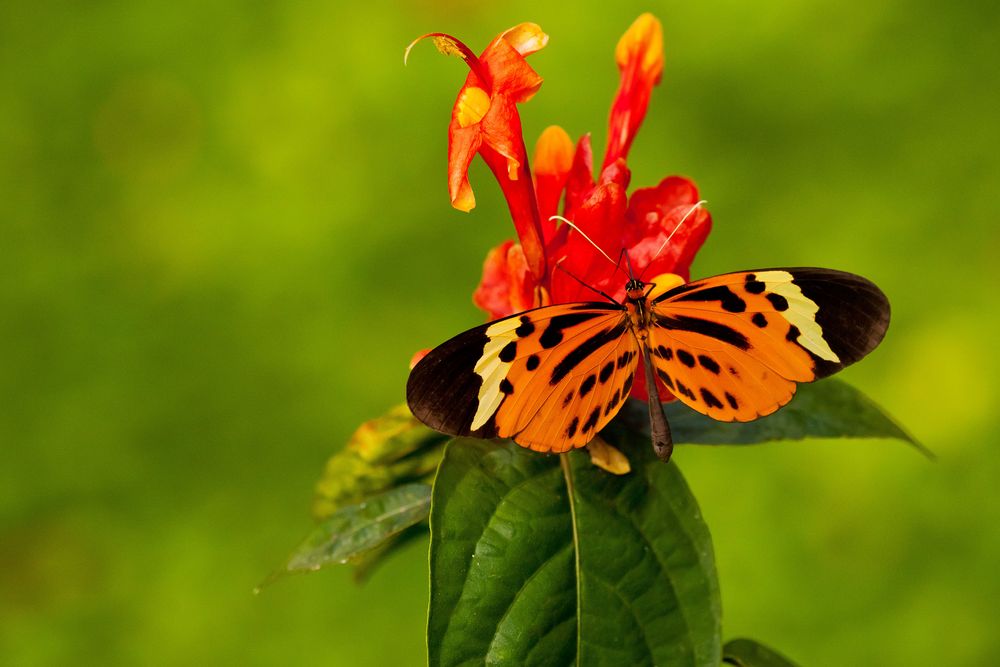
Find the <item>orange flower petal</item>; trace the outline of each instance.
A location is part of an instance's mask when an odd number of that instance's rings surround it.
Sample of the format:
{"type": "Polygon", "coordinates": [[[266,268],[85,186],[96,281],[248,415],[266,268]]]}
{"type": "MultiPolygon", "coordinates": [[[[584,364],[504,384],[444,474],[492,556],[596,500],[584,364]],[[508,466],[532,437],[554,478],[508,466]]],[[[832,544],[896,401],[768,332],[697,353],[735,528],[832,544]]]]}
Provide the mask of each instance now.
{"type": "Polygon", "coordinates": [[[510,292],[511,302],[511,308],[513,312],[519,312],[530,309],[536,306],[534,295],[534,281],[529,270],[527,259],[521,245],[515,243],[507,252],[507,263],[509,274],[511,278],[511,288],[510,292]]]}
{"type": "Polygon", "coordinates": [[[663,55],[663,46],[662,27],[658,19],[650,13],[645,13],[638,17],[620,39],[616,47],[615,56],[620,69],[625,70],[635,63],[643,79],[650,79],[657,84],[662,73],[664,60],[663,55]]]}
{"type": "Polygon", "coordinates": [[[529,270],[526,258],[520,245],[512,241],[507,241],[490,250],[484,263],[483,274],[479,285],[473,295],[473,301],[477,306],[485,311],[491,320],[535,307],[535,282],[529,270]]]}
{"type": "Polygon", "coordinates": [[[458,120],[453,112],[453,117],[449,131],[448,156],[448,182],[450,199],[453,207],[464,212],[470,212],[475,206],[475,197],[468,179],[468,169],[474,156],[479,150],[482,143],[482,137],[476,126],[461,128],[458,120]]]}
{"type": "Polygon", "coordinates": [[[622,248],[622,229],[627,203],[625,188],[618,182],[608,182],[597,185],[576,212],[573,222],[590,240],[574,229],[567,233],[565,242],[560,249],[561,267],[566,270],[553,271],[551,278],[553,302],[559,303],[600,299],[595,292],[583,285],[604,291],[613,296],[618,292],[623,292],[627,274],[615,268],[615,262],[622,248]],[[595,248],[592,242],[603,250],[605,255],[595,248]]]}
{"type": "Polygon", "coordinates": [[[413,355],[409,363],[409,370],[413,370],[417,363],[423,359],[429,352],[431,348],[426,348],[417,351],[413,355]]]}
{"type": "Polygon", "coordinates": [[[543,47],[549,38],[537,25],[525,23],[515,27],[494,39],[478,58],[459,40],[443,33],[426,34],[443,53],[458,55],[468,64],[471,70],[456,100],[449,129],[449,153],[448,174],[449,194],[453,207],[467,212],[475,206],[475,198],[468,176],[468,169],[475,154],[481,155],[495,175],[507,201],[530,268],[536,280],[544,276],[545,258],[544,241],[516,104],[531,98],[541,85],[542,79],[525,61],[524,56],[543,47]]]}
{"type": "Polygon", "coordinates": [[[710,214],[702,208],[691,210],[699,201],[699,193],[694,183],[683,177],[673,176],[664,179],[658,186],[636,190],[630,198],[627,212],[624,242],[630,249],[630,256],[637,271],[645,272],[646,276],[668,273],[675,273],[687,279],[694,256],[709,234],[712,223],[710,214]],[[669,244],[662,246],[669,236],[669,244]]]}
{"type": "Polygon", "coordinates": [[[616,58],[621,74],[620,85],[611,109],[608,140],[604,166],[609,165],[619,158],[626,157],[636,133],[647,111],[652,88],[659,83],[663,68],[663,41],[661,23],[649,13],[640,16],[623,35],[616,48],[616,58]]]}
{"type": "Polygon", "coordinates": [[[581,137],[577,145],[567,182],[566,189],[565,217],[571,220],[575,220],[576,212],[593,189],[595,185],[593,175],[593,154],[591,146],[590,133],[581,137]]]}
{"type": "Polygon", "coordinates": [[[492,96],[505,95],[518,104],[529,100],[541,86],[543,80],[526,61],[525,56],[501,36],[493,40],[479,59],[490,84],[492,96]]]}
{"type": "Polygon", "coordinates": [[[574,147],[569,135],[560,126],[550,126],[543,131],[536,145],[533,162],[536,195],[544,237],[547,243],[552,237],[556,229],[555,222],[549,219],[558,213],[558,205],[567,181],[573,161],[574,147]]]}
{"type": "Polygon", "coordinates": [[[549,37],[537,24],[525,22],[513,27],[501,34],[502,38],[523,56],[527,56],[540,50],[545,47],[548,41],[549,37]]]}

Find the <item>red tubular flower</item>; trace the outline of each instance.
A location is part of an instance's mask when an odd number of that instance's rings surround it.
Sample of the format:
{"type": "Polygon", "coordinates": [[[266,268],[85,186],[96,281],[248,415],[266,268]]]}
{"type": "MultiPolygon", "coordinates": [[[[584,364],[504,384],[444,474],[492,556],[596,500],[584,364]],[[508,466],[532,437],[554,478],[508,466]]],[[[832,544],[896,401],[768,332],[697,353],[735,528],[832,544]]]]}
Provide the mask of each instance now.
{"type": "Polygon", "coordinates": [[[407,54],[416,42],[429,37],[441,52],[460,56],[471,69],[453,107],[449,135],[448,184],[453,207],[468,212],[475,206],[475,198],[467,174],[473,156],[480,154],[498,180],[508,204],[529,268],[536,281],[545,274],[545,258],[541,223],[516,104],[528,101],[541,86],[542,79],[526,62],[525,57],[545,47],[549,37],[535,23],[523,23],[506,31],[493,40],[478,58],[464,43],[449,35],[435,32],[418,38],[407,48],[407,54]]]}
{"type": "MultiPolygon", "coordinates": [[[[659,21],[650,14],[642,14],[623,35],[614,54],[622,77],[610,114],[608,142],[601,171],[595,182],[590,137],[585,134],[574,147],[567,133],[557,126],[547,128],[538,140],[534,156],[534,180],[529,173],[516,103],[528,100],[541,86],[541,79],[526,63],[523,57],[543,47],[548,37],[535,24],[522,24],[496,37],[479,58],[455,38],[439,34],[430,35],[442,52],[459,54],[471,69],[456,101],[449,130],[449,186],[453,207],[468,211],[475,203],[466,173],[473,156],[478,152],[493,171],[508,202],[520,243],[508,241],[490,251],[485,263],[483,277],[472,299],[492,320],[543,304],[595,300],[594,288],[622,300],[627,274],[592,246],[591,241],[615,260],[624,248],[633,268],[647,278],[672,272],[687,280],[692,260],[711,229],[711,217],[703,208],[692,210],[700,198],[694,182],[679,176],[666,177],[658,185],[627,192],[631,174],[625,160],[648,106],[652,88],[659,83],[663,68],[662,31],[659,21]],[[562,199],[564,216],[585,234],[549,219],[557,213],[562,199]]],[[[646,389],[639,374],[632,395],[645,400],[646,389]]],[[[658,392],[665,401],[673,397],[661,385],[658,392]]]]}
{"type": "Polygon", "coordinates": [[[627,154],[637,130],[645,116],[652,88],[660,82],[664,62],[661,24],[649,13],[640,16],[625,33],[617,44],[615,55],[621,75],[620,87],[611,108],[610,125],[604,167],[627,154]]]}

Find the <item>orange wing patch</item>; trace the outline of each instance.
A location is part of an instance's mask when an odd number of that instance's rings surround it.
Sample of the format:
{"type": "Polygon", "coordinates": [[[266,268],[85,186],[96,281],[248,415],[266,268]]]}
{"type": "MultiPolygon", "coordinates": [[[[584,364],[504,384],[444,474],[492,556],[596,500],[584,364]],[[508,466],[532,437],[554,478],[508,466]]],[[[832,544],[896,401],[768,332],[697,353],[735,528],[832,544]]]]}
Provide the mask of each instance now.
{"type": "Polygon", "coordinates": [[[559,343],[546,349],[545,331],[559,320],[550,320],[546,328],[536,327],[536,334],[518,342],[518,355],[505,376],[513,392],[498,410],[495,418],[498,435],[511,438],[522,445],[538,451],[562,452],[587,444],[613,417],[629,395],[638,363],[638,348],[635,338],[630,331],[625,311],[616,309],[582,324],[565,328],[559,343]]]}

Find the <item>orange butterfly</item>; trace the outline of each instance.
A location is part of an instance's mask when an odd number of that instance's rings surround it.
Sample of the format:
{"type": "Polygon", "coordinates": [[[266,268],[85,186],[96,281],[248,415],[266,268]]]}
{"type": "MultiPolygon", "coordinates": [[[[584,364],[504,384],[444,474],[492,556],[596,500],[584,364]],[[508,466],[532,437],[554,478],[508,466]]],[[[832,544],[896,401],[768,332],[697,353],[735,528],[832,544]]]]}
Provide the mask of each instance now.
{"type": "Polygon", "coordinates": [[[668,273],[649,284],[630,277],[624,302],[585,302],[543,306],[472,328],[432,350],[412,369],[407,386],[407,400],[412,413],[431,428],[456,436],[503,437],[540,452],[563,452],[586,445],[616,414],[628,396],[641,360],[648,390],[653,447],[664,462],[669,459],[673,446],[668,423],[656,393],[654,375],[685,404],[719,421],[750,421],[772,413],[792,399],[798,382],[810,382],[830,375],[868,355],[883,338],[891,318],[888,300],[878,287],[858,275],[820,268],[778,268],[731,273],[683,284],[682,278],[668,273]]]}

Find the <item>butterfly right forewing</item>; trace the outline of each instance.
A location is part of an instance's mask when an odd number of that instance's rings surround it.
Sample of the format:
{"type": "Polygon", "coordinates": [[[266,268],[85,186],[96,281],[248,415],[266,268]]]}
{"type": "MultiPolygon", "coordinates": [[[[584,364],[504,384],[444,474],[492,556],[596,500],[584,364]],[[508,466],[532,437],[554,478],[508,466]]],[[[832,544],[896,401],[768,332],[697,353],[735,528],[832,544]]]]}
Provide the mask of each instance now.
{"type": "Polygon", "coordinates": [[[889,304],[884,294],[870,281],[850,273],[814,268],[752,270],[721,275],[673,288],[650,300],[653,317],[651,340],[658,376],[679,399],[698,411],[723,421],[748,421],[775,411],[793,397],[798,382],[809,382],[827,376],[862,358],[879,344],[889,323],[889,304]]]}

